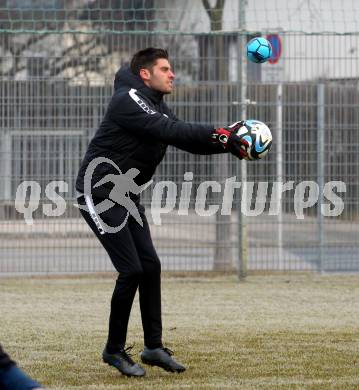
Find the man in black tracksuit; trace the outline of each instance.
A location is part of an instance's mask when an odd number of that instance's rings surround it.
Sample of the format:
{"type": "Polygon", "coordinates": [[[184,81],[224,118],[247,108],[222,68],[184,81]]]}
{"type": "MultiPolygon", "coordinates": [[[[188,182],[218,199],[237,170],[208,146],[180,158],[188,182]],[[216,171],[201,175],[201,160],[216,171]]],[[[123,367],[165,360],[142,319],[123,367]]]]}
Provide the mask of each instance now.
{"type": "Polygon", "coordinates": [[[76,185],[81,213],[108,253],[119,275],[112,295],[108,339],[103,354],[103,361],[114,366],[122,373],[129,376],[145,376],[145,370],[131,359],[125,346],[128,322],[135,293],[138,287],[145,348],[141,355],[141,361],[147,364],[159,366],[171,372],[180,372],[186,369],[172,358],[172,352],[163,346],[162,337],[160,275],[161,268],[159,259],[153,245],[143,206],[139,203],[139,195],[135,193],[129,194],[129,199],[136,207],[141,223],[135,219],[132,212],[118,202],[112,203],[112,207],[103,208],[99,211],[96,206],[108,200],[114,188],[114,183],[105,178],[138,170],[133,176],[136,185],[141,186],[151,180],[157,166],[163,158],[169,144],[191,153],[206,154],[229,152],[242,159],[246,154],[245,149],[248,145],[235,132],[241,126],[239,122],[229,127],[217,129],[210,125],[192,124],[178,120],[162,99],[164,95],[172,92],[174,75],[169,62],[167,51],[161,49],[149,48],[135,54],[131,62],[131,66],[121,68],[115,76],[114,93],[100,127],[89,145],[78,174],[76,185]],[[101,161],[92,167],[91,162],[101,161]],[[101,179],[101,185],[96,185],[101,179]]]}

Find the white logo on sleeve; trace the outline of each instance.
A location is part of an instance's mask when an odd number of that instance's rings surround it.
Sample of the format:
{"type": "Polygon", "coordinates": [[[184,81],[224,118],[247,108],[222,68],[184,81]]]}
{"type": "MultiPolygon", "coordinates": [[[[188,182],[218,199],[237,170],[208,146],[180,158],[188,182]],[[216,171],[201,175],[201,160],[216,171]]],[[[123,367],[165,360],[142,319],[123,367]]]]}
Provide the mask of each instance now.
{"type": "Polygon", "coordinates": [[[148,114],[152,115],[156,113],[156,111],[152,110],[140,97],[136,94],[137,90],[132,88],[129,92],[130,97],[141,107],[143,111],[147,112],[148,114]]]}

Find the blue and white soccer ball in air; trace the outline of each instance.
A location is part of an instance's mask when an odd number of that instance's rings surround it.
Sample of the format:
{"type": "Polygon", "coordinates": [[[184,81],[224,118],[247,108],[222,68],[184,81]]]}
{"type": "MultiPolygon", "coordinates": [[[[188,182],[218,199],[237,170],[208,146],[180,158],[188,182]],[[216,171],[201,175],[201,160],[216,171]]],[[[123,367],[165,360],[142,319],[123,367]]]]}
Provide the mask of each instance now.
{"type": "Polygon", "coordinates": [[[267,61],[271,58],[272,54],[272,47],[269,41],[262,37],[257,37],[250,40],[247,44],[247,56],[249,60],[255,63],[263,63],[267,61]]]}
{"type": "Polygon", "coordinates": [[[261,159],[266,156],[272,145],[272,135],[270,130],[266,124],[260,121],[254,120],[245,120],[242,127],[238,130],[236,134],[241,138],[247,141],[248,145],[249,145],[246,149],[247,155],[246,160],[257,160],[261,159]]]}

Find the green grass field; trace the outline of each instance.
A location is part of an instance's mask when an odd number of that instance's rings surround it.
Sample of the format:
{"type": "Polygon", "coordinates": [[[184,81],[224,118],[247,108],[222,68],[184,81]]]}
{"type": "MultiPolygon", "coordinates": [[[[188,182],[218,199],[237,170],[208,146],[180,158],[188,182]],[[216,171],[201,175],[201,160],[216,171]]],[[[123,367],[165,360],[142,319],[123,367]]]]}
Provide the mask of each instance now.
{"type": "MultiPolygon", "coordinates": [[[[147,377],[139,379],[120,376],[115,369],[103,364],[100,356],[106,338],[110,299],[115,276],[0,279],[1,314],[0,318],[1,342],[5,348],[22,367],[50,389],[257,389],[359,389],[359,276],[322,276],[310,274],[272,275],[250,275],[245,283],[238,283],[234,276],[177,277],[165,274],[163,278],[163,306],[164,338],[166,345],[175,351],[175,357],[189,368],[184,374],[170,374],[158,368],[146,367],[147,377]]],[[[137,297],[129,326],[128,343],[135,343],[134,352],[136,361],[142,346],[142,334],[137,297]]]]}

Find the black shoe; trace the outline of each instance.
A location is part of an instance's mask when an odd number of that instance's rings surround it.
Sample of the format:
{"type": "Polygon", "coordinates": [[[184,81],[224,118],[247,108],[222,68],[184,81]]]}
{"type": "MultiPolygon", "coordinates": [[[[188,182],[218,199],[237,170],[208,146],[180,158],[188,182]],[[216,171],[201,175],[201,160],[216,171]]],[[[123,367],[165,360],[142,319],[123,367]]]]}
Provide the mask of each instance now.
{"type": "Polygon", "coordinates": [[[131,346],[127,348],[113,354],[108,353],[106,347],[102,354],[103,361],[116,368],[124,375],[129,376],[141,377],[145,375],[145,370],[140,366],[133,361],[128,353],[134,346],[131,346]]]}
{"type": "Polygon", "coordinates": [[[148,365],[161,367],[167,371],[173,372],[177,372],[179,373],[185,371],[185,367],[178,363],[172,358],[173,352],[167,348],[160,348],[150,349],[145,347],[143,352],[141,354],[141,359],[143,363],[148,365]]]}

